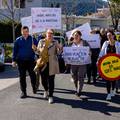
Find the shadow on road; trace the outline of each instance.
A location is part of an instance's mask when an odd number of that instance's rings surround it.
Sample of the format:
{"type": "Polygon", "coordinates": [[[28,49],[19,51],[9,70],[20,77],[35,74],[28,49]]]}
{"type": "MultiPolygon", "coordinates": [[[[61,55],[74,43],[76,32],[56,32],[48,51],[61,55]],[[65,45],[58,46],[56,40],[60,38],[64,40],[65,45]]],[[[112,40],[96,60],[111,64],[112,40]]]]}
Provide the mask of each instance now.
{"type": "Polygon", "coordinates": [[[97,87],[106,87],[106,81],[104,80],[97,80],[97,83],[94,85],[97,87]]]}
{"type": "Polygon", "coordinates": [[[59,88],[55,88],[54,92],[57,93],[59,93],[70,94],[74,94],[76,92],[73,90],[65,89],[59,88]]]}
{"type": "Polygon", "coordinates": [[[27,96],[27,98],[35,99],[42,100],[47,100],[45,98],[41,97],[31,96],[27,96]]]}
{"type": "MultiPolygon", "coordinates": [[[[106,85],[106,81],[104,80],[97,80],[95,84],[91,82],[92,83],[89,83],[89,85],[93,85],[97,87],[105,87],[106,85]]],[[[84,84],[88,84],[87,82],[84,82],[84,84]]]]}
{"type": "Polygon", "coordinates": [[[111,116],[111,113],[109,112],[120,112],[120,107],[110,106],[109,107],[109,103],[105,102],[98,101],[94,101],[94,99],[92,100],[87,99],[79,100],[73,100],[69,99],[59,98],[55,97],[55,101],[56,103],[65,104],[71,106],[73,108],[79,108],[92,111],[98,111],[107,115],[111,116]]]}
{"type": "MultiPolygon", "coordinates": [[[[87,92],[83,92],[81,97],[80,100],[76,99],[77,100],[73,99],[71,99],[67,98],[69,99],[55,97],[55,103],[63,104],[71,106],[73,108],[78,108],[94,111],[98,111],[107,115],[111,116],[111,112],[120,112],[120,107],[110,106],[108,101],[105,101],[106,95],[107,94],[101,93],[87,92]],[[84,95],[85,97],[82,96],[84,95]]],[[[74,92],[74,91],[63,89],[55,88],[60,91],[54,91],[58,93],[73,94],[74,92]]],[[[112,101],[110,102],[120,105],[120,96],[116,95],[112,101]]]]}

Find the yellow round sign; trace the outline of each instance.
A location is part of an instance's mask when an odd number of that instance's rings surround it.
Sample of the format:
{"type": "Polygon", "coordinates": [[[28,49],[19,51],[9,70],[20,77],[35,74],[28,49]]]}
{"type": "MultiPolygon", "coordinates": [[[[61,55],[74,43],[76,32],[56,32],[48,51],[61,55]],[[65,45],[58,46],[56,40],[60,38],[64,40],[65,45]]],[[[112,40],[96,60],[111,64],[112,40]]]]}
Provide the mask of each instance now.
{"type": "Polygon", "coordinates": [[[104,79],[109,80],[116,80],[120,79],[120,55],[114,54],[108,54],[106,55],[99,60],[98,65],[98,69],[100,74],[104,79]]]}

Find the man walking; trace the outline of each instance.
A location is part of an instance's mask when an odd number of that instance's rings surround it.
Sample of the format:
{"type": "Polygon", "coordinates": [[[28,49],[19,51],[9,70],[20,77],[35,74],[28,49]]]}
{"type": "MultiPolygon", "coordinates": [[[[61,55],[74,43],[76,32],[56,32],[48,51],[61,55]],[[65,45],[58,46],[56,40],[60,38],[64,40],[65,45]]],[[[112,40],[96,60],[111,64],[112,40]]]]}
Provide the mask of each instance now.
{"type": "Polygon", "coordinates": [[[22,98],[26,98],[27,97],[27,93],[26,88],[27,87],[26,82],[26,71],[28,71],[31,81],[31,83],[34,95],[36,92],[36,76],[34,71],[33,71],[35,64],[35,54],[32,48],[36,46],[35,45],[37,46],[37,42],[33,37],[29,35],[29,28],[27,26],[23,26],[21,30],[22,36],[18,37],[15,42],[14,44],[13,55],[13,59],[12,66],[15,67],[17,63],[19,72],[20,80],[20,87],[22,92],[20,97],[22,98]]]}

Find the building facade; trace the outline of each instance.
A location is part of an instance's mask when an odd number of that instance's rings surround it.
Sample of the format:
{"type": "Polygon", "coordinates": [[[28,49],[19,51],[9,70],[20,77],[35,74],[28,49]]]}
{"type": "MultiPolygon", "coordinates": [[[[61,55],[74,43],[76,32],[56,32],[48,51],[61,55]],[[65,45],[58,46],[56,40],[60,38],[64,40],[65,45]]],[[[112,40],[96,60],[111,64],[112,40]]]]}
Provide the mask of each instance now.
{"type": "MultiPolygon", "coordinates": [[[[60,7],[62,10],[62,20],[63,30],[70,30],[74,28],[79,26],[80,25],[85,23],[88,22],[90,23],[92,27],[110,27],[108,26],[112,23],[108,22],[111,21],[111,20],[104,16],[103,18],[98,17],[94,16],[77,16],[75,11],[80,10],[78,9],[82,7],[80,5],[79,8],[76,8],[76,7],[80,2],[83,3],[83,2],[89,5],[88,2],[89,4],[88,0],[0,0],[0,19],[6,19],[6,16],[10,17],[12,19],[13,16],[12,15],[7,7],[4,2],[5,1],[7,1],[8,4],[12,11],[13,9],[14,11],[14,19],[20,21],[20,20],[22,17],[26,17],[31,15],[31,7],[60,7]],[[12,5],[14,6],[12,9],[12,5]]],[[[103,11],[103,9],[100,9],[98,10],[101,16],[101,11],[103,11]]],[[[89,0],[92,5],[94,2],[94,0],[89,0]]],[[[104,12],[106,16],[106,14],[109,12],[104,12]]],[[[106,11],[105,8],[104,11],[106,11]]]]}
{"type": "Polygon", "coordinates": [[[1,19],[6,19],[6,15],[7,16],[11,18],[12,18],[12,15],[10,11],[13,11],[14,17],[14,19],[20,21],[21,16],[22,17],[26,17],[31,15],[31,7],[42,7],[42,1],[44,0],[6,0],[7,1],[7,5],[6,6],[5,0],[1,0],[0,1],[0,19],[3,20],[1,19]]]}

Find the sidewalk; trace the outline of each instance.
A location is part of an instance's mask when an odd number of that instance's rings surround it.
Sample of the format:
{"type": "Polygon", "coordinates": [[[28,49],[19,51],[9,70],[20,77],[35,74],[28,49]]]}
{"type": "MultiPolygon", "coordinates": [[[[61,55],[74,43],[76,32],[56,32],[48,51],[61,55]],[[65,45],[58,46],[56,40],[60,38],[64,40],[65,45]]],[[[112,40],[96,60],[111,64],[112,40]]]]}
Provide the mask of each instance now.
{"type": "Polygon", "coordinates": [[[0,90],[2,90],[8,87],[17,83],[18,81],[17,76],[18,78],[18,72],[16,68],[12,68],[11,65],[12,64],[6,64],[5,69],[5,71],[4,72],[0,72],[0,90]]]}

